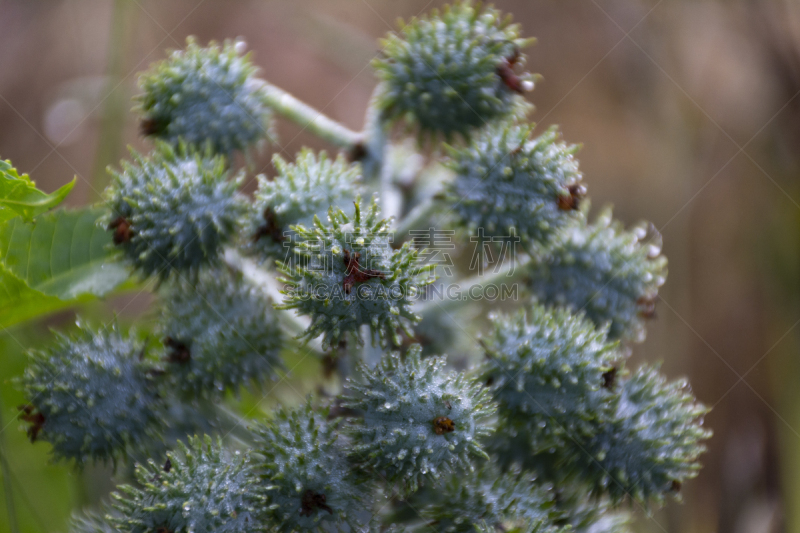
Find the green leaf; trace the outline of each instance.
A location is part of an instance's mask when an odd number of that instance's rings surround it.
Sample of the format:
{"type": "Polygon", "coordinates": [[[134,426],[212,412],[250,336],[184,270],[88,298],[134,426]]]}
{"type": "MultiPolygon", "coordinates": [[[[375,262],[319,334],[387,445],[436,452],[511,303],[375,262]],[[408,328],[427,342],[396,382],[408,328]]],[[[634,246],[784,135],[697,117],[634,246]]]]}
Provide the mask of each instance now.
{"type": "Polygon", "coordinates": [[[75,179],[50,194],[44,192],[36,188],[34,183],[26,173],[20,176],[10,162],[0,160],[0,223],[7,221],[19,216],[28,220],[51,209],[61,203],[75,185],[75,179]]]}
{"type": "MultiPolygon", "coordinates": [[[[63,300],[72,300],[82,295],[102,296],[116,288],[129,277],[129,272],[123,264],[116,261],[117,251],[112,248],[112,234],[98,225],[98,220],[104,213],[101,209],[90,208],[78,210],[59,210],[39,216],[30,223],[18,218],[0,226],[0,258],[8,271],[26,283],[30,288],[48,296],[53,296],[63,300]]],[[[6,303],[0,298],[0,307],[6,303]]]]}
{"type": "Polygon", "coordinates": [[[30,287],[26,283],[0,264],[0,329],[4,329],[9,326],[37,316],[52,312],[71,305],[71,302],[64,301],[52,296],[46,295],[30,287]]]}

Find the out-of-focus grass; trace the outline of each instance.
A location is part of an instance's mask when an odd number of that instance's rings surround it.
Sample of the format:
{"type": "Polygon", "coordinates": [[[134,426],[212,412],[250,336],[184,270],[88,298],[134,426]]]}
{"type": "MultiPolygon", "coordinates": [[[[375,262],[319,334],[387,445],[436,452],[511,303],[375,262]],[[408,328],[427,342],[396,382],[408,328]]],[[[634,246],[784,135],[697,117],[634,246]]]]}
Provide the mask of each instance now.
{"type": "Polygon", "coordinates": [[[24,397],[15,387],[11,380],[23,372],[26,363],[24,349],[40,346],[52,336],[41,326],[26,326],[0,335],[0,427],[3,450],[11,473],[3,471],[0,476],[7,476],[13,489],[12,498],[8,498],[3,487],[9,486],[5,479],[0,488],[4,492],[0,509],[0,533],[12,532],[7,506],[13,500],[20,532],[64,531],[73,507],[83,501],[81,485],[82,475],[63,465],[50,464],[49,447],[46,443],[31,444],[17,419],[17,406],[24,403],[24,397]]]}

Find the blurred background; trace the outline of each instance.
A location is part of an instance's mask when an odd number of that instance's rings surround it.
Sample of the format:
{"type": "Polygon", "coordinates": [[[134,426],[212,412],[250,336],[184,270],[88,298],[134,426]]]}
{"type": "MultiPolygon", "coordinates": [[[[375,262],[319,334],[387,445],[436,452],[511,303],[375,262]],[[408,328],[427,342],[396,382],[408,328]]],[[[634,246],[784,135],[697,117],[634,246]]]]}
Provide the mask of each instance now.
{"type": "MultiPolygon", "coordinates": [[[[567,141],[584,143],[579,156],[595,209],[613,202],[616,216],[628,224],[647,218],[663,233],[670,274],[645,343],[634,347],[635,359],[661,361],[669,377],[688,376],[699,399],[714,408],[705,423],[714,431],[700,476],[683,487],[684,503],[649,512],[636,508],[638,532],[761,532],[800,531],[800,121],[800,3],[796,0],[561,0],[496,0],[494,5],[510,13],[539,44],[528,51],[528,68],[544,77],[529,98],[537,107],[531,118],[543,127],[560,123],[567,141]]],[[[201,42],[244,37],[264,77],[353,129],[359,129],[375,81],[369,62],[381,49],[376,39],[394,28],[397,17],[408,18],[445,3],[439,0],[175,0],[168,2],[140,0],[0,0],[0,157],[11,160],[48,192],[79,175],[78,184],[66,203],[80,205],[97,201],[107,179],[105,168],[126,155],[126,145],[144,148],[131,107],[138,72],[195,34],[201,42]]],[[[0,429],[0,437],[14,477],[2,481],[6,499],[11,492],[23,531],[63,531],[72,508],[94,502],[110,489],[92,469],[81,472],[47,464],[47,444],[30,445],[12,417],[21,398],[8,381],[25,367],[21,349],[48,341],[48,326],[64,327],[75,319],[66,311],[41,324],[28,324],[0,334],[0,429]]],[[[290,158],[301,146],[327,147],[292,124],[280,122],[280,147],[270,147],[290,158]]],[[[132,322],[148,305],[147,295],[114,299],[110,307],[132,322]]],[[[257,158],[255,169],[270,173],[270,149],[257,158]]],[[[6,506],[0,506],[0,532],[7,531],[6,506]]],[[[83,312],[108,315],[108,304],[83,312]]]]}

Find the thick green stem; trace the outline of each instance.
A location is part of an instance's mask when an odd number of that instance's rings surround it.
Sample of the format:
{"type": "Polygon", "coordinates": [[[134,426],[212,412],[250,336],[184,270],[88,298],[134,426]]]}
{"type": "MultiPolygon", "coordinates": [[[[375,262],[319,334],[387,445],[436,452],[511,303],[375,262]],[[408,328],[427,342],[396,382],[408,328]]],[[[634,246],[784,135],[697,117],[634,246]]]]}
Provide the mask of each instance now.
{"type": "Polygon", "coordinates": [[[280,88],[265,82],[263,89],[268,105],[277,113],[308,130],[319,137],[337,146],[345,148],[353,148],[363,141],[363,134],[351,130],[342,125],[306,104],[280,88]]]}
{"type": "Polygon", "coordinates": [[[403,196],[400,190],[396,186],[394,182],[394,168],[390,165],[386,163],[386,157],[382,166],[380,174],[380,193],[382,212],[388,218],[398,219],[403,210],[403,196]]]}
{"type": "Polygon", "coordinates": [[[422,314],[433,311],[450,311],[465,305],[471,304],[480,299],[486,297],[486,288],[492,285],[498,286],[514,284],[524,279],[527,273],[526,265],[532,260],[527,256],[523,256],[489,274],[468,278],[452,286],[453,290],[443,290],[441,299],[437,296],[422,302],[414,309],[417,314],[422,314]]]}
{"type": "Polygon", "coordinates": [[[111,90],[104,105],[92,175],[92,186],[97,191],[102,191],[105,186],[107,174],[106,169],[108,165],[117,163],[122,142],[123,128],[129,104],[128,85],[122,82],[125,75],[125,53],[134,34],[135,21],[140,10],[132,0],[115,0],[109,36],[110,41],[107,68],[108,86],[111,90]]]}
{"type": "Polygon", "coordinates": [[[388,143],[388,133],[378,105],[381,88],[378,84],[371,97],[365,116],[363,131],[363,140],[361,146],[363,153],[359,155],[364,179],[367,183],[376,181],[381,178],[387,153],[388,143]]]}
{"type": "MultiPolygon", "coordinates": [[[[273,302],[280,302],[283,298],[280,283],[271,275],[253,261],[243,257],[236,251],[232,249],[227,249],[223,259],[227,266],[239,272],[271,298],[273,302]]],[[[277,311],[279,320],[284,327],[292,334],[298,336],[305,331],[310,323],[308,319],[298,316],[290,310],[277,311]]],[[[310,339],[306,346],[321,354],[325,353],[319,339],[310,339]]]]}
{"type": "Polygon", "coordinates": [[[435,195],[424,200],[410,211],[398,224],[394,234],[394,242],[398,244],[404,241],[412,230],[419,229],[419,226],[429,220],[430,216],[438,209],[439,205],[435,195]]]}
{"type": "Polygon", "coordinates": [[[403,196],[394,183],[395,170],[390,163],[390,143],[388,129],[379,106],[380,95],[383,89],[380,83],[374,90],[366,113],[364,127],[364,139],[361,145],[363,153],[359,154],[364,178],[366,183],[379,182],[381,211],[386,218],[398,218],[403,209],[403,196]]]}
{"type": "Polygon", "coordinates": [[[382,88],[379,84],[374,91],[367,109],[364,125],[364,140],[361,146],[363,153],[359,155],[364,179],[366,183],[378,183],[381,209],[385,218],[398,217],[402,211],[403,200],[402,195],[394,184],[394,170],[389,163],[390,142],[386,123],[383,119],[382,112],[378,104],[382,88]]]}

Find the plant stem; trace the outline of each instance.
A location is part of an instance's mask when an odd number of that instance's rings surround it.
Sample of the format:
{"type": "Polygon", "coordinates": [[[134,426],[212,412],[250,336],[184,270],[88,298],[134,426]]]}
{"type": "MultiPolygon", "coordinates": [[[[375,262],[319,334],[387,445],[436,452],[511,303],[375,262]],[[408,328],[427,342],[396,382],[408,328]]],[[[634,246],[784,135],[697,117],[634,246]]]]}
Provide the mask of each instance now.
{"type": "Polygon", "coordinates": [[[490,274],[468,278],[458,283],[458,289],[454,295],[451,290],[443,293],[444,298],[440,301],[431,299],[422,302],[416,306],[415,312],[420,315],[433,310],[440,311],[449,311],[468,304],[474,303],[473,295],[491,285],[516,283],[522,280],[527,273],[524,267],[532,260],[528,255],[507,264],[490,274]]]}
{"type": "Polygon", "coordinates": [[[383,215],[387,218],[399,219],[400,215],[403,210],[403,197],[401,192],[396,186],[394,182],[394,169],[392,165],[386,164],[386,158],[384,158],[384,162],[380,171],[380,195],[382,211],[383,215]]]}
{"type": "Polygon", "coordinates": [[[376,177],[380,179],[380,196],[383,215],[388,218],[392,217],[398,219],[403,209],[403,196],[395,184],[395,168],[390,163],[390,151],[391,147],[386,126],[384,122],[378,104],[382,88],[379,84],[373,93],[366,115],[364,128],[366,139],[363,145],[366,153],[362,159],[362,165],[365,181],[374,181],[376,177]]]}
{"type": "MultiPolygon", "coordinates": [[[[275,302],[282,301],[281,284],[272,276],[253,261],[243,257],[235,250],[227,249],[223,259],[229,267],[239,272],[247,279],[258,287],[275,302]]],[[[304,332],[310,323],[308,319],[299,316],[290,310],[276,311],[280,321],[289,332],[297,336],[304,332]]],[[[310,348],[319,354],[324,354],[320,340],[316,338],[308,341],[305,347],[310,348]]]]}
{"type": "Polygon", "coordinates": [[[378,106],[381,89],[379,84],[373,92],[368,105],[364,122],[362,147],[364,151],[361,161],[363,177],[366,182],[376,181],[381,177],[387,155],[388,136],[386,128],[381,116],[381,112],[378,106]]]}
{"type": "Polygon", "coordinates": [[[337,146],[348,148],[352,148],[363,140],[363,135],[349,129],[306,104],[287,92],[265,81],[263,88],[268,105],[279,114],[312,132],[319,137],[337,146]]]}
{"type": "Polygon", "coordinates": [[[132,35],[135,18],[139,11],[131,0],[116,0],[113,5],[112,21],[109,30],[110,41],[107,68],[107,89],[111,91],[104,105],[92,175],[92,185],[95,190],[102,191],[105,186],[107,166],[118,162],[119,149],[122,144],[123,127],[128,106],[127,85],[121,82],[125,74],[125,54],[132,35]]]}
{"type": "Polygon", "coordinates": [[[398,244],[405,240],[408,235],[413,229],[417,229],[419,225],[427,221],[432,213],[440,206],[436,199],[436,194],[426,199],[416,206],[399,222],[394,234],[394,243],[398,244]]]}

